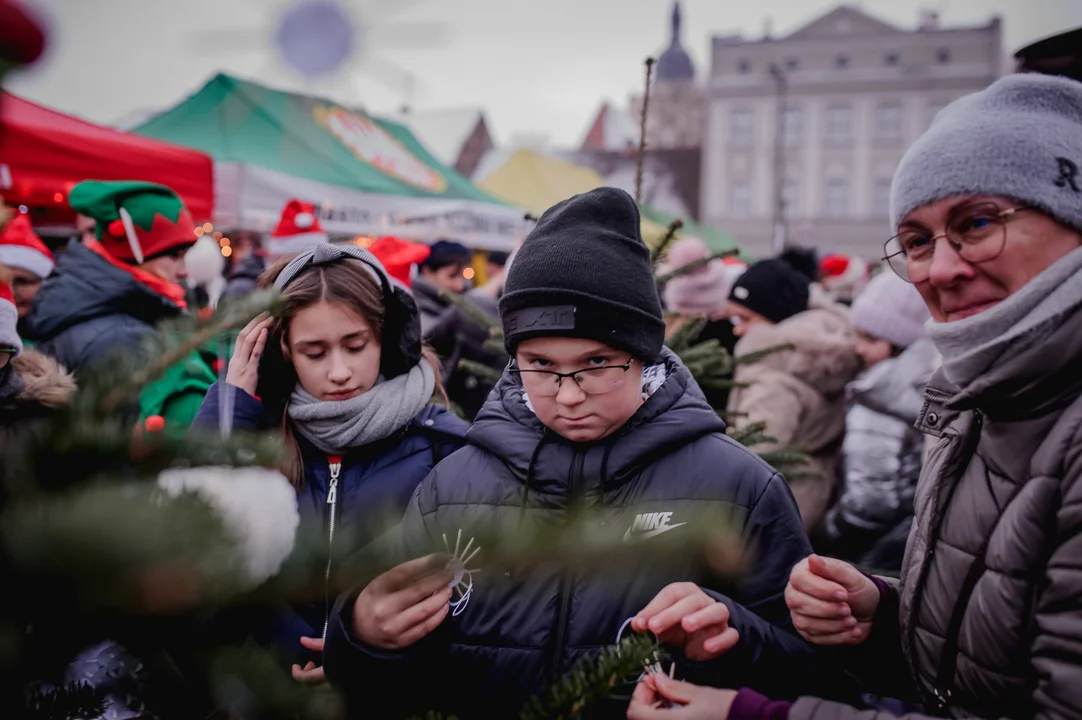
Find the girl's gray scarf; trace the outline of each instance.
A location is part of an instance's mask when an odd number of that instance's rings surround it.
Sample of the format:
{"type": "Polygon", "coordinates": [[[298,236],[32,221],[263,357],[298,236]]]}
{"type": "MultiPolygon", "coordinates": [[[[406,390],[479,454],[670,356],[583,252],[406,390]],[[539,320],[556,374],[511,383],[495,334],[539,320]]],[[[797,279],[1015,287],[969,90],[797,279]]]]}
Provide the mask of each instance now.
{"type": "Polygon", "coordinates": [[[288,414],[298,432],[324,453],[339,455],[348,450],[387,438],[406,426],[431,400],[435,387],[435,375],[428,361],[423,359],[407,373],[388,380],[381,380],[370,390],[356,397],[341,401],[324,401],[316,399],[298,384],[291,397],[288,414]]]}
{"type": "Polygon", "coordinates": [[[1052,333],[1082,305],[1082,248],[1071,252],[1050,266],[1015,293],[997,305],[977,315],[954,322],[940,323],[928,321],[929,334],[943,357],[943,370],[948,381],[963,389],[979,378],[1012,359],[1052,333]]]}

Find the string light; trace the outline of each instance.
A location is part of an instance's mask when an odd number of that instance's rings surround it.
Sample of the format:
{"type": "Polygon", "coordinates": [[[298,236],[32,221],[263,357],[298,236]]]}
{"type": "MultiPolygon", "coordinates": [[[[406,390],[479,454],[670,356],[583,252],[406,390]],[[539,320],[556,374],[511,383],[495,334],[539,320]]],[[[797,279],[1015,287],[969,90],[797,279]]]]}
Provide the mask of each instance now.
{"type": "Polygon", "coordinates": [[[467,280],[471,280],[475,277],[475,272],[472,267],[468,267],[463,270],[463,277],[467,280]]]}
{"type": "Polygon", "coordinates": [[[204,233],[209,233],[213,231],[213,226],[211,223],[207,222],[202,227],[204,233]]]}
{"type": "Polygon", "coordinates": [[[230,257],[232,253],[232,248],[228,246],[221,247],[221,254],[225,257],[230,257]]]}
{"type": "Polygon", "coordinates": [[[194,231],[197,238],[203,236],[204,232],[203,228],[200,226],[201,227],[196,227],[194,231]]]}
{"type": "Polygon", "coordinates": [[[215,231],[213,234],[214,239],[220,241],[223,236],[222,232],[215,231]]]}
{"type": "Polygon", "coordinates": [[[229,247],[230,245],[230,241],[228,237],[222,237],[219,242],[222,247],[229,247]]]}
{"type": "Polygon", "coordinates": [[[63,193],[59,192],[55,193],[53,197],[55,202],[59,203],[63,201],[64,197],[63,193]]]}

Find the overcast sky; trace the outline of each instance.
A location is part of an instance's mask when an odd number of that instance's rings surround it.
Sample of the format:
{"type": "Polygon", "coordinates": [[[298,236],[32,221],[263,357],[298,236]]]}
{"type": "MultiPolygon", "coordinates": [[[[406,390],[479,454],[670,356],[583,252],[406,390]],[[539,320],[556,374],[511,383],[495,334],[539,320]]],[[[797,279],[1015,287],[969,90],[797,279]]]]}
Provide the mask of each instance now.
{"type": "MultiPolygon", "coordinates": [[[[642,59],[663,49],[668,41],[671,0],[342,0],[354,14],[363,52],[331,81],[305,84],[278,62],[271,41],[276,20],[291,0],[27,0],[46,13],[51,23],[51,49],[37,67],[13,78],[7,88],[43,104],[99,122],[111,123],[142,110],[162,109],[175,104],[219,70],[287,88],[305,88],[378,113],[391,111],[409,99],[417,110],[483,105],[499,141],[524,135],[541,135],[558,144],[578,143],[600,102],[606,98],[625,105],[628,94],[642,86],[642,59]]],[[[1082,0],[866,0],[856,5],[871,14],[906,28],[914,28],[921,8],[938,9],[943,25],[984,24],[994,13],[1004,17],[1005,53],[1050,33],[1082,25],[1082,0]]],[[[758,38],[769,20],[775,35],[786,34],[839,4],[828,0],[683,0],[684,38],[701,78],[706,73],[710,35],[734,32],[758,38]]]]}

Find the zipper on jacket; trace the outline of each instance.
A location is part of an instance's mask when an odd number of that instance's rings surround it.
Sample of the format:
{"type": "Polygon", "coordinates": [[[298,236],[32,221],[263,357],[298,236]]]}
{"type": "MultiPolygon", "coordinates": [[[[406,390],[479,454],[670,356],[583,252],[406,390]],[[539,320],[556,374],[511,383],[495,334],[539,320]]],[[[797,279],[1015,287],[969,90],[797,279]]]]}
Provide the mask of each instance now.
{"type": "MultiPolygon", "coordinates": [[[[553,653],[550,659],[549,678],[553,682],[558,676],[563,653],[566,647],[572,594],[574,589],[574,579],[573,572],[567,571],[562,574],[560,582],[560,595],[557,607],[557,622],[553,653]]],[[[581,509],[585,481],[584,476],[585,452],[577,451],[573,459],[567,494],[569,513],[575,513],[581,509]]]]}
{"type": "Polygon", "coordinates": [[[907,663],[914,677],[918,693],[929,707],[935,707],[939,700],[936,696],[935,681],[933,677],[931,691],[926,691],[917,666],[916,627],[923,604],[923,594],[935,557],[935,550],[956,489],[960,485],[977,450],[984,424],[983,412],[976,411],[974,421],[967,436],[963,438],[958,453],[945,460],[939,482],[950,482],[940,507],[939,503],[943,488],[937,483],[929,531],[924,552],[924,560],[917,577],[910,609],[907,616],[908,624],[906,635],[907,663]]]}
{"type": "Polygon", "coordinates": [[[328,490],[326,503],[328,515],[328,557],[325,572],[325,621],[322,636],[325,640],[329,622],[330,613],[333,604],[330,595],[330,579],[332,567],[334,533],[336,520],[337,498],[337,489],[341,467],[341,457],[333,456],[328,456],[329,478],[328,490]]]}

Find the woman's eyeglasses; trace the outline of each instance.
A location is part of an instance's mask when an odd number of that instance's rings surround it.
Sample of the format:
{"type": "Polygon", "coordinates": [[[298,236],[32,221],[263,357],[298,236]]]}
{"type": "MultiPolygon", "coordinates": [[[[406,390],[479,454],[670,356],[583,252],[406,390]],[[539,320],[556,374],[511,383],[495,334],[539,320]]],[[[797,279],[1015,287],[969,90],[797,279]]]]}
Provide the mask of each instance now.
{"type": "Polygon", "coordinates": [[[571,378],[584,393],[593,395],[611,392],[623,386],[626,381],[626,374],[634,360],[630,358],[625,364],[616,366],[605,366],[583,369],[567,373],[546,370],[520,369],[512,364],[508,367],[508,371],[519,375],[528,394],[535,397],[549,397],[558,394],[563,378],[571,378]]]}
{"type": "Polygon", "coordinates": [[[1006,224],[1016,213],[1033,208],[1025,206],[1003,209],[991,201],[964,206],[953,211],[947,221],[945,232],[939,235],[933,235],[927,231],[913,229],[903,231],[886,242],[884,249],[884,259],[896,274],[910,283],[920,283],[928,279],[937,240],[945,237],[954,250],[967,261],[975,264],[993,260],[1002,253],[1006,242],[1006,224]]]}

